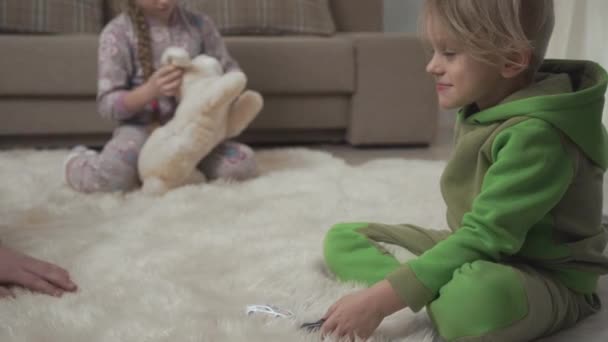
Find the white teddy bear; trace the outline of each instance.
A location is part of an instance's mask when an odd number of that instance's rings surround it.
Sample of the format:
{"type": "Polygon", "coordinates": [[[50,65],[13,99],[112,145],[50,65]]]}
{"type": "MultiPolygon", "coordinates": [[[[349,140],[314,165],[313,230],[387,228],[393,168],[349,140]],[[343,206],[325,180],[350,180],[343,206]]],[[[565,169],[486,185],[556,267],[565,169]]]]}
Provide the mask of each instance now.
{"type": "Polygon", "coordinates": [[[246,128],[262,109],[263,99],[259,93],[249,90],[244,91],[247,81],[245,74],[239,71],[234,71],[224,74],[220,64],[215,58],[202,54],[191,60],[185,49],[172,47],[164,51],[161,61],[164,64],[172,64],[185,69],[180,92],[180,100],[174,116],[168,123],[155,129],[144,145],[140,153],[138,163],[139,176],[143,183],[143,192],[150,194],[162,194],[173,188],[192,182],[198,176],[200,180],[202,174],[195,167],[211,150],[224,140],[238,135],[246,128]]]}

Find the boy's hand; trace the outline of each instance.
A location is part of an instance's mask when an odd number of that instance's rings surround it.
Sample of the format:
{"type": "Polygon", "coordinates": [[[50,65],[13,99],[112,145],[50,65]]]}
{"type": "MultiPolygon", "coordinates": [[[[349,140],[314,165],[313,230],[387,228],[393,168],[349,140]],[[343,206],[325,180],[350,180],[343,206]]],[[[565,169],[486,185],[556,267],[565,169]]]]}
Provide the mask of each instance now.
{"type": "Polygon", "coordinates": [[[161,67],[152,75],[150,77],[146,83],[150,91],[152,98],[156,98],[162,95],[165,96],[175,96],[178,94],[181,84],[184,71],[180,68],[173,65],[166,65],[161,67]]]}
{"type": "Polygon", "coordinates": [[[385,317],[405,307],[404,303],[397,295],[388,281],[384,280],[369,288],[345,296],[332,305],[324,316],[325,321],[321,327],[322,335],[334,335],[340,337],[347,337],[352,340],[357,336],[363,339],[370,337],[380,324],[385,317]]]}
{"type": "MultiPolygon", "coordinates": [[[[77,286],[71,281],[67,271],[55,265],[42,261],[36,259],[4,247],[0,246],[0,285],[18,285],[33,291],[42,293],[53,296],[60,297],[67,291],[72,292],[77,290],[77,286]]],[[[0,297],[14,296],[8,287],[0,286],[0,297]]]]}

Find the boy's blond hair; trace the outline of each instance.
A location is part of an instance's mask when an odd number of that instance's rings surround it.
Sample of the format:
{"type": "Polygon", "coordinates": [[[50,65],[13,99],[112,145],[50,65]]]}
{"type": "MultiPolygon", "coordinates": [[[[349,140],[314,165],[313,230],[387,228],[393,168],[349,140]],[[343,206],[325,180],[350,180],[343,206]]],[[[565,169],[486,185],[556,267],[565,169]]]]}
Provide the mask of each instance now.
{"type": "Polygon", "coordinates": [[[492,64],[497,63],[497,57],[501,60],[511,60],[512,55],[531,49],[532,55],[529,67],[529,73],[534,74],[543,62],[554,26],[554,11],[553,0],[425,0],[420,30],[424,38],[430,39],[429,25],[443,28],[450,38],[463,45],[464,50],[476,58],[492,64]]]}

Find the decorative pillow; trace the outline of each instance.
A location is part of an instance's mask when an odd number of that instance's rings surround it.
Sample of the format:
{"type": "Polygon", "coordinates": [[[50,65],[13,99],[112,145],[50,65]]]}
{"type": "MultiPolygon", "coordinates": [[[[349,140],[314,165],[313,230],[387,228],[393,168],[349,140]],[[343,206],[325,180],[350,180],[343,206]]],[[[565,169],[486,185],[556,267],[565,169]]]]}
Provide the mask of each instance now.
{"type": "Polygon", "coordinates": [[[99,33],[103,25],[102,0],[0,0],[0,32],[45,33],[99,33]]]}
{"type": "Polygon", "coordinates": [[[316,35],[332,35],[336,31],[328,0],[185,0],[186,8],[208,14],[214,21],[223,35],[266,35],[289,34],[316,35]]]}

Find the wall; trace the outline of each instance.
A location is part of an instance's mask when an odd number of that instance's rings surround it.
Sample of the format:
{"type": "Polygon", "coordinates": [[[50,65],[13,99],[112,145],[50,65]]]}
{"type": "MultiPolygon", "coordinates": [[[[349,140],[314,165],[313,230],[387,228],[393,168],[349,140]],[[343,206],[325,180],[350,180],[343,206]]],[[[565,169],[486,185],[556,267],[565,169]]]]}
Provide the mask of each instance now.
{"type": "Polygon", "coordinates": [[[422,6],[423,0],[385,0],[385,21],[384,25],[387,32],[409,32],[414,33],[417,29],[418,14],[422,6]]]}
{"type": "MultiPolygon", "coordinates": [[[[388,32],[399,32],[416,33],[418,24],[418,16],[423,4],[423,0],[384,0],[385,10],[384,29],[388,32]]],[[[451,136],[452,130],[455,120],[455,112],[440,110],[439,117],[439,135],[446,134],[451,136]]],[[[438,141],[446,140],[446,137],[438,136],[438,141]]]]}
{"type": "MultiPolygon", "coordinates": [[[[606,20],[606,13],[608,13],[608,0],[555,0],[556,24],[551,42],[546,57],[553,58],[582,59],[591,60],[601,64],[604,68],[608,68],[608,46],[604,43],[606,40],[605,36],[608,31],[608,20],[606,20]]],[[[605,106],[603,117],[604,124],[608,124],[608,106],[605,106]]]]}

